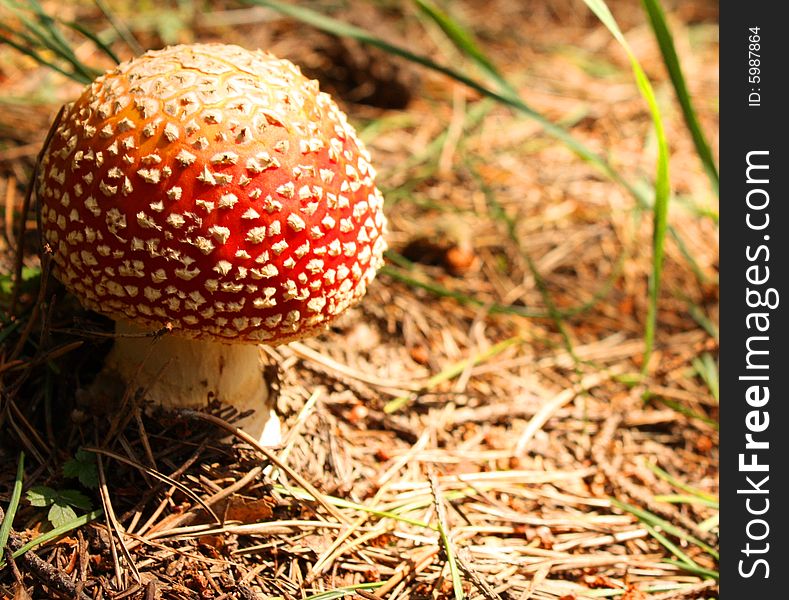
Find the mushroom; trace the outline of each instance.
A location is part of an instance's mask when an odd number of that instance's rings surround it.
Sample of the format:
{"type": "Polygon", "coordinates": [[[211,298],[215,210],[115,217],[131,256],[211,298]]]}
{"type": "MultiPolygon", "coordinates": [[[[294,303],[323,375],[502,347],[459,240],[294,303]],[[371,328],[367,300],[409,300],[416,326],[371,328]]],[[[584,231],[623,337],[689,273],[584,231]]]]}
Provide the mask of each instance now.
{"type": "Polygon", "coordinates": [[[145,389],[150,401],[165,408],[205,407],[212,398],[256,414],[241,423],[244,430],[270,444],[278,441],[278,422],[267,407],[268,388],[262,374],[259,344],[277,345],[317,333],[362,297],[382,262],[386,221],[369,154],[334,101],[288,61],[233,45],[195,44],[150,51],[101,75],[66,109],[42,158],[37,189],[44,249],[52,255],[54,274],[86,307],[115,319],[117,336],[105,366],[129,384],[145,389]],[[151,338],[135,334],[165,329],[171,331],[151,346],[151,338]]]}

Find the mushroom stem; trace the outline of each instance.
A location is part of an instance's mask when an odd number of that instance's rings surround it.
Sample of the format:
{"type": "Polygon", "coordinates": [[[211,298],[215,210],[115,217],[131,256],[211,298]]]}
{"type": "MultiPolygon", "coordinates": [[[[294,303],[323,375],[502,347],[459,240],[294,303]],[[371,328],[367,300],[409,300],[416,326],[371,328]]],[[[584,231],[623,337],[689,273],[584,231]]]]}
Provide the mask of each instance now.
{"type": "Polygon", "coordinates": [[[254,411],[251,415],[240,420],[237,425],[264,445],[277,446],[281,440],[279,421],[269,401],[268,387],[264,378],[259,346],[252,344],[225,344],[216,342],[183,338],[175,335],[166,335],[157,340],[145,335],[146,331],[119,320],[116,324],[116,341],[107,359],[105,369],[116,372],[126,384],[145,390],[145,398],[151,405],[169,409],[185,408],[202,409],[215,399],[236,409],[240,412],[254,411]]]}

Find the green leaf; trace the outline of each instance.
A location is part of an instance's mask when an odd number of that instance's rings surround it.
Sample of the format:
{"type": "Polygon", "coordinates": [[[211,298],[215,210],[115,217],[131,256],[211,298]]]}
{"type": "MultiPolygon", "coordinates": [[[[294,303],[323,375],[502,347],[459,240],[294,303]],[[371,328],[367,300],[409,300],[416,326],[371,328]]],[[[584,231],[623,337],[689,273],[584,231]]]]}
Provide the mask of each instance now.
{"type": "Polygon", "coordinates": [[[66,462],[63,466],[63,472],[65,477],[70,478],[77,478],[82,485],[90,489],[94,489],[98,487],[98,473],[95,460],[95,455],[82,449],[79,449],[76,453],[74,458],[66,462]]]}
{"type": "Polygon", "coordinates": [[[36,486],[27,491],[26,496],[31,505],[37,507],[47,507],[54,503],[57,493],[54,489],[46,486],[36,486]]]}
{"type": "Polygon", "coordinates": [[[80,491],[70,489],[66,489],[59,492],[57,500],[57,504],[64,504],[87,511],[92,510],[92,504],[89,498],[80,491]]]}
{"type": "Polygon", "coordinates": [[[62,527],[75,520],[77,516],[74,510],[70,506],[57,503],[54,503],[50,509],[48,515],[48,519],[54,528],[62,527]]]}
{"type": "Polygon", "coordinates": [[[72,507],[78,508],[82,510],[90,510],[92,506],[90,499],[79,491],[69,489],[57,491],[47,486],[37,486],[27,491],[27,497],[31,505],[37,507],[50,507],[48,518],[53,527],[57,528],[76,519],[77,515],[72,507]]]}

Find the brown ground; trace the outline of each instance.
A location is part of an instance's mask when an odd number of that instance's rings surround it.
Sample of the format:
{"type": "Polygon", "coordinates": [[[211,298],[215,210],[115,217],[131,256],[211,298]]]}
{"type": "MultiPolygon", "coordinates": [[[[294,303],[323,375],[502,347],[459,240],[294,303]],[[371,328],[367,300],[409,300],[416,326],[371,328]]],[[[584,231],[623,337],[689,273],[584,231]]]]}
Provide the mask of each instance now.
{"type": "MultiPolygon", "coordinates": [[[[639,2],[611,2],[612,10],[655,86],[669,133],[673,193],[657,342],[646,377],[640,379],[652,221],[627,192],[575,157],[533,123],[441,77],[353,43],[342,42],[272,13],[217,3],[213,14],[189,14],[190,3],[155,13],[152,1],[131,14],[120,2],[111,3],[132,25],[142,46],[210,39],[263,47],[296,61],[338,96],[370,147],[386,199],[394,254],[362,304],[322,337],[265,351],[289,433],[276,461],[237,439],[230,444],[215,421],[141,417],[132,393],[108,416],[74,399],[98,370],[108,342],[109,322],[81,310],[53,281],[39,297],[34,280],[23,288],[15,318],[10,316],[10,278],[3,276],[0,372],[0,508],[6,509],[21,449],[26,453],[24,485],[81,490],[104,515],[0,569],[0,598],[70,597],[147,599],[337,598],[336,588],[371,584],[352,593],[366,598],[453,597],[451,564],[457,564],[464,593],[471,597],[554,600],[618,597],[626,600],[717,597],[717,584],[681,562],[680,552],[702,569],[717,570],[713,556],[695,541],[718,548],[717,509],[701,502],[669,504],[661,496],[687,493],[682,484],[717,496],[718,403],[701,374],[717,355],[717,201],[698,162],[639,2]],[[98,489],[64,477],[62,466],[81,447],[100,448],[98,489]],[[656,531],[621,503],[664,519],[656,531]],[[461,299],[435,294],[406,280],[440,285],[461,299]]],[[[624,52],[579,0],[527,1],[468,0],[449,4],[454,16],[475,30],[481,44],[533,107],[567,126],[633,183],[650,181],[654,170],[655,145],[648,114],[634,85],[624,52]]],[[[0,237],[0,272],[13,271],[16,234],[12,229],[39,146],[57,107],[80,88],[0,45],[0,201],[5,215],[0,237]]],[[[705,131],[717,142],[717,3],[695,2],[668,6],[678,52],[705,131]]],[[[475,73],[445,38],[407,3],[358,3],[335,14],[456,68],[475,73]]],[[[48,531],[47,512],[23,499],[15,518],[12,546],[48,531]]],[[[93,3],[43,5],[98,30],[107,27],[93,3]]],[[[34,221],[30,220],[25,265],[36,269],[34,221]]],[[[77,47],[81,60],[107,66],[89,43],[77,47]]]]}

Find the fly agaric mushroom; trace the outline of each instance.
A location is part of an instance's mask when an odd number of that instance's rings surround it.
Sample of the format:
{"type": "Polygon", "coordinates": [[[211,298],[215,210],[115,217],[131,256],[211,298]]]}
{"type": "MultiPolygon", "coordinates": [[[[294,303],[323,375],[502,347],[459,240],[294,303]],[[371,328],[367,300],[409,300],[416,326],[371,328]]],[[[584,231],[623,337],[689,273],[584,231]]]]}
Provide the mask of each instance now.
{"type": "MultiPolygon", "coordinates": [[[[256,415],[241,424],[250,434],[261,436],[269,415],[266,385],[261,372],[259,343],[276,345],[316,333],[361,298],[382,262],[386,224],[369,154],[336,104],[289,61],[230,45],[209,44],[168,47],[125,62],[88,85],[78,100],[67,106],[41,161],[37,191],[43,240],[54,261],[53,273],[86,307],[114,318],[118,334],[171,330],[151,351],[151,339],[137,335],[118,336],[104,368],[116,371],[124,381],[145,389],[150,400],[164,408],[205,406],[212,397],[256,415]]],[[[277,443],[275,431],[267,441],[277,443]]]]}

